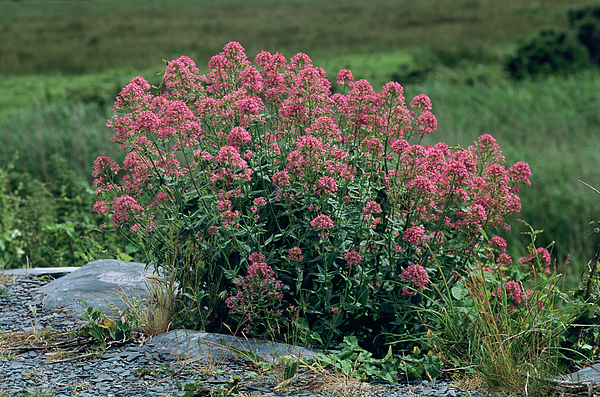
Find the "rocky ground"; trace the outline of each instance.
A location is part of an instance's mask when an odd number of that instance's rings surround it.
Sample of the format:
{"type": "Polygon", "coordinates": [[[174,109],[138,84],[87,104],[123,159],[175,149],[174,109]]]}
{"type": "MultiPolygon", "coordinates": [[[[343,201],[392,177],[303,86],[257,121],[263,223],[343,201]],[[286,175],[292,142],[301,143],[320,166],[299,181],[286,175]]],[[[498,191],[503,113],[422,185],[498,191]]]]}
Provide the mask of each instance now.
{"type": "MultiPolygon", "coordinates": [[[[131,340],[110,345],[105,351],[100,351],[92,344],[71,334],[80,321],[74,311],[65,308],[74,303],[65,299],[68,291],[55,285],[75,285],[67,279],[53,281],[53,276],[39,277],[28,275],[0,288],[0,397],[33,395],[58,397],[137,396],[141,397],[176,396],[197,397],[220,396],[234,391],[241,396],[372,396],[409,397],[422,396],[479,397],[490,394],[479,390],[468,391],[447,380],[423,381],[393,385],[359,383],[353,379],[345,379],[334,374],[302,367],[290,384],[282,385],[280,372],[276,367],[264,372],[254,362],[242,359],[223,349],[199,349],[199,345],[215,346],[225,336],[228,344],[236,342],[233,337],[202,333],[187,333],[182,330],[176,330],[149,340],[131,340]],[[64,307],[51,303],[62,302],[64,307]],[[33,394],[44,391],[48,394],[33,394]]],[[[240,347],[261,355],[262,350],[267,355],[293,348],[287,345],[275,346],[259,342],[247,347],[248,341],[242,341],[240,347]]],[[[113,273],[112,282],[132,281],[127,276],[113,273]]],[[[105,288],[111,287],[99,266],[94,277],[104,278],[105,288]]]]}

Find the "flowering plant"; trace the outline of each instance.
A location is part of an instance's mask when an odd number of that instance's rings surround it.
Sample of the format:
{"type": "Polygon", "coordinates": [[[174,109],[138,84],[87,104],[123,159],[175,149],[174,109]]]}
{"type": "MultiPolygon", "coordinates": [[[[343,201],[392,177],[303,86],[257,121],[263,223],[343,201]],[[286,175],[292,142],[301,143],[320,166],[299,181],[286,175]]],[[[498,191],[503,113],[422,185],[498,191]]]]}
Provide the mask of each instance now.
{"type": "Polygon", "coordinates": [[[276,334],[277,319],[282,315],[281,302],[283,297],[281,281],[275,279],[274,270],[264,262],[264,255],[256,252],[251,254],[249,259],[251,263],[248,267],[246,276],[233,282],[237,288],[237,292],[229,296],[225,301],[228,308],[230,308],[229,314],[235,314],[240,315],[239,324],[244,325],[243,329],[246,333],[255,335],[268,334],[276,334]]]}
{"type": "Polygon", "coordinates": [[[98,157],[93,168],[98,197],[94,210],[110,218],[112,225],[128,231],[146,249],[149,263],[158,269],[166,257],[177,257],[180,321],[194,324],[197,309],[209,305],[212,316],[206,325],[210,330],[220,330],[242,303],[252,305],[260,295],[261,304],[252,312],[269,318],[262,326],[272,329],[274,319],[291,326],[295,323],[284,315],[291,306],[297,307],[296,318],[301,317],[327,346],[341,341],[344,335],[355,334],[363,345],[378,349],[396,335],[417,332],[420,322],[407,311],[420,300],[415,291],[423,293],[472,261],[474,250],[484,242],[483,231],[507,227],[506,217],[520,210],[519,188],[529,184],[530,169],[522,161],[508,168],[494,137],[484,135],[466,149],[451,149],[447,144],[420,145],[421,138],[438,130],[429,97],[420,94],[407,104],[400,84],[391,81],[377,94],[366,80],[355,81],[350,71],[342,70],[336,78],[341,92],[333,94],[324,70],[314,66],[306,54],[297,54],[288,61],[280,54],[259,53],[252,65],[239,43],[231,42],[209,62],[210,73],[202,76],[191,59],[183,57],[168,63],[159,93],[154,94],[145,79],[136,76],[119,94],[108,126],[116,130],[113,139],[126,154],[123,166],[106,157],[98,157]],[[255,287],[264,282],[274,295],[260,293],[255,287]],[[249,260],[251,254],[263,257],[259,262],[249,260]]]}

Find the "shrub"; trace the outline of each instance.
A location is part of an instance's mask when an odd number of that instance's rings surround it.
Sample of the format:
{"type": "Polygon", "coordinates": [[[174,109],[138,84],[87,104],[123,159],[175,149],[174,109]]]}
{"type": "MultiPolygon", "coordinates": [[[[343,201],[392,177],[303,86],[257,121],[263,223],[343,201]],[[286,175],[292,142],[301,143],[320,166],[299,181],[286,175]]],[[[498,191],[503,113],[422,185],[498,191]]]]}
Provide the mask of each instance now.
{"type": "Polygon", "coordinates": [[[355,335],[362,346],[385,355],[389,342],[399,343],[397,335],[409,336],[427,332],[426,319],[417,317],[417,309],[427,307],[447,279],[470,263],[484,241],[483,232],[506,227],[505,217],[520,210],[519,189],[522,184],[528,185],[529,167],[523,161],[508,168],[494,137],[484,135],[466,149],[452,149],[442,142],[432,146],[418,144],[422,137],[438,129],[429,98],[421,93],[407,105],[400,83],[387,83],[379,94],[365,80],[355,81],[349,70],[342,70],[337,77],[342,93],[332,94],[323,69],[312,66],[309,56],[298,54],[287,61],[281,54],[259,53],[253,66],[238,43],[232,42],[209,61],[210,73],[201,76],[193,61],[185,56],[168,63],[159,96],[151,94],[148,82],[137,76],[118,95],[109,125],[116,131],[113,139],[127,155],[122,165],[103,155],[93,165],[98,198],[93,209],[109,218],[111,224],[131,234],[147,252],[149,265],[158,270],[167,258],[176,257],[179,323],[215,331],[244,322],[232,301],[249,303],[259,295],[254,288],[259,282],[272,292],[255,310],[264,314],[251,318],[259,331],[278,329],[284,334],[294,327],[310,341],[332,347],[348,335],[355,335]]]}
{"type": "Polygon", "coordinates": [[[582,44],[587,48],[590,57],[593,62],[600,65],[600,3],[597,3],[573,9],[568,11],[568,18],[570,27],[575,29],[577,37],[582,44]]]}
{"type": "Polygon", "coordinates": [[[589,57],[585,48],[575,37],[568,32],[564,31],[558,31],[553,28],[544,28],[520,45],[515,52],[512,53],[506,62],[505,69],[511,77],[518,79],[530,76],[566,73],[582,69],[590,66],[589,57]]]}

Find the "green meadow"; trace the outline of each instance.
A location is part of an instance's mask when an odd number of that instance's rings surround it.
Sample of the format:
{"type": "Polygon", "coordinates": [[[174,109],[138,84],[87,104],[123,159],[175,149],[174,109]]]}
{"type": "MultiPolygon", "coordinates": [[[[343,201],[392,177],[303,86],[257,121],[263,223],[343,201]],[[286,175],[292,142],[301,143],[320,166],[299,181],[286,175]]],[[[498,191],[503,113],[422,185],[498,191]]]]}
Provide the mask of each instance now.
{"type": "MultiPolygon", "coordinates": [[[[439,129],[427,142],[443,141],[451,145],[469,146],[480,134],[491,134],[497,139],[508,163],[527,161],[533,173],[531,187],[523,190],[521,218],[540,231],[538,243],[544,246],[554,243],[553,254],[561,270],[569,254],[573,257],[567,271],[567,282],[574,287],[600,242],[600,235],[590,235],[589,221],[600,221],[600,195],[577,181],[581,180],[600,189],[600,70],[594,69],[570,75],[513,81],[506,76],[501,65],[518,43],[546,25],[567,29],[566,12],[570,7],[589,3],[580,0],[506,1],[486,0],[368,1],[216,0],[198,1],[0,0],[0,169],[12,163],[16,169],[48,183],[55,178],[49,165],[50,156],[58,152],[84,181],[91,182],[91,164],[99,154],[119,159],[118,146],[110,142],[111,132],[106,126],[116,94],[134,76],[141,75],[157,86],[165,61],[187,54],[205,71],[211,55],[218,54],[228,41],[239,41],[252,57],[263,50],[282,53],[288,58],[301,51],[309,55],[316,66],[324,67],[332,82],[340,69],[351,68],[356,78],[367,78],[377,90],[392,78],[404,85],[407,98],[423,92],[430,96],[439,129]]],[[[516,260],[526,254],[527,239],[519,233],[526,229],[514,220],[512,231],[505,234],[516,260]]]]}

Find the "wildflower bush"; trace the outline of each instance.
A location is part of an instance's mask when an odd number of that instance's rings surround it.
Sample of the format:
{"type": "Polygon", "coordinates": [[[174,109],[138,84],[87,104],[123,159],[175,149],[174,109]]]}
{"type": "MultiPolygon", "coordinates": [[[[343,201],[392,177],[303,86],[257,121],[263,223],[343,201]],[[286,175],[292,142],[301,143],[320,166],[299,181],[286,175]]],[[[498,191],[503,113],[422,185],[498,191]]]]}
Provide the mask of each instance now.
{"type": "MultiPolygon", "coordinates": [[[[209,62],[210,73],[201,76],[193,61],[185,56],[168,63],[158,92],[138,76],[118,94],[109,126],[115,130],[113,140],[127,154],[122,165],[103,155],[96,160],[93,172],[98,198],[93,210],[108,217],[108,224],[123,229],[142,246],[156,271],[171,258],[176,258],[178,324],[220,332],[227,326],[259,337],[267,333],[279,339],[293,331],[308,343],[333,347],[349,335],[356,336],[361,347],[385,355],[391,342],[400,349],[409,349],[409,340],[443,324],[434,316],[427,317],[427,309],[444,303],[439,293],[458,282],[457,272],[479,263],[496,228],[508,228],[506,217],[520,210],[519,189],[529,184],[530,170],[522,161],[508,167],[493,136],[483,135],[467,148],[452,148],[444,143],[420,145],[421,138],[438,130],[430,99],[422,93],[407,103],[401,85],[391,81],[377,94],[366,80],[355,81],[350,70],[339,71],[335,93],[323,69],[312,65],[309,56],[299,53],[288,61],[281,54],[259,53],[251,64],[239,43],[231,42],[209,62]]],[[[489,263],[499,272],[513,260],[505,254],[499,254],[489,263]]],[[[492,238],[489,245],[505,249],[503,239],[492,238]]]]}

